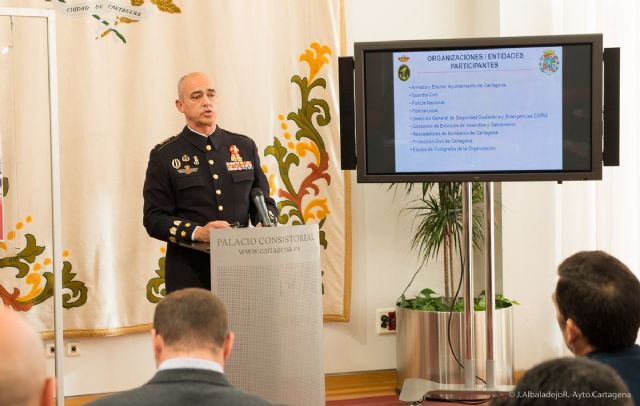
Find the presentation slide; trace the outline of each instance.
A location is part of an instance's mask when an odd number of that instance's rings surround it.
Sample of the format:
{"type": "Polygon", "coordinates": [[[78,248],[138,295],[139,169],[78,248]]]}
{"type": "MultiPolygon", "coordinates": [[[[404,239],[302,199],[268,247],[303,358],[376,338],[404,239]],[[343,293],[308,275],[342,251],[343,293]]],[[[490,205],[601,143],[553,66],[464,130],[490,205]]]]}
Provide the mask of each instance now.
{"type": "Polygon", "coordinates": [[[459,172],[482,171],[557,170],[563,169],[562,120],[562,47],[526,47],[424,52],[393,52],[393,75],[395,142],[395,164],[397,172],[459,172]]]}

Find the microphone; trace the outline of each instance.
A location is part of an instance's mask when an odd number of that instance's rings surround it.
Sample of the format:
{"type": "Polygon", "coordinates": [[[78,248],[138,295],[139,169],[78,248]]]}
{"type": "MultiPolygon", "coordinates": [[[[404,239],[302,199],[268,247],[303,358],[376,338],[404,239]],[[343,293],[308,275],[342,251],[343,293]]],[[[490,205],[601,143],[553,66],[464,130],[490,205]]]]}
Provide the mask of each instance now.
{"type": "Polygon", "coordinates": [[[251,190],[250,196],[253,203],[257,209],[259,215],[259,219],[263,227],[273,227],[274,225],[271,220],[266,205],[263,193],[261,189],[256,187],[251,190]]]}

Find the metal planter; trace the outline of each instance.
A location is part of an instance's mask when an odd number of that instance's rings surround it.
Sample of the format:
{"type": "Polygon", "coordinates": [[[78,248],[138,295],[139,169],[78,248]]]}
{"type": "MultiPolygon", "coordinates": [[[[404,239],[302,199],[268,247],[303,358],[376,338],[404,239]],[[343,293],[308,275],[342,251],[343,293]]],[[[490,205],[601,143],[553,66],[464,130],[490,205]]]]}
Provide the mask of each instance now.
{"type": "MultiPolygon", "coordinates": [[[[398,389],[402,388],[404,380],[408,378],[418,378],[440,383],[455,384],[464,384],[464,372],[451,353],[447,331],[449,313],[421,311],[396,307],[397,323],[396,348],[398,379],[398,389]]],[[[495,383],[501,385],[513,385],[513,306],[494,311],[495,327],[494,332],[495,358],[495,383]]],[[[486,375],[486,319],[484,311],[474,312],[475,322],[476,376],[484,379],[486,375]]],[[[463,335],[463,314],[455,311],[451,316],[451,328],[450,335],[451,345],[458,359],[462,363],[463,335]]]]}

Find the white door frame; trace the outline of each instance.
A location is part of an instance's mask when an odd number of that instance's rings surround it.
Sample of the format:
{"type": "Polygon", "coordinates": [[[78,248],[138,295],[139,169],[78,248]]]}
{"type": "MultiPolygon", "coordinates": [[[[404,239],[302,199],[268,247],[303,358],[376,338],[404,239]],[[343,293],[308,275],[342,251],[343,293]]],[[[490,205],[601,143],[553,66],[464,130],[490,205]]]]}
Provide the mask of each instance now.
{"type": "Polygon", "coordinates": [[[60,172],[59,149],[59,121],[58,98],[58,87],[56,45],[56,26],[55,11],[47,9],[12,8],[0,8],[0,16],[19,17],[45,18],[47,26],[49,95],[50,117],[50,143],[51,165],[51,191],[53,238],[52,262],[54,279],[54,338],[55,348],[56,406],[64,406],[63,332],[62,275],[61,225],[60,204],[60,172]]]}

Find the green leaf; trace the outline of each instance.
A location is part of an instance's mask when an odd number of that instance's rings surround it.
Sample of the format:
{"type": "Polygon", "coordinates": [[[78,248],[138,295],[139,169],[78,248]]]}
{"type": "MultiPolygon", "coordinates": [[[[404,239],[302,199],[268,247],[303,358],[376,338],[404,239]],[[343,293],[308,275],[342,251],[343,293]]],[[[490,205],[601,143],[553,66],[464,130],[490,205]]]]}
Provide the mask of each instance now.
{"type": "Polygon", "coordinates": [[[432,289],[426,288],[419,293],[427,297],[429,297],[433,294],[435,294],[435,293],[432,289]]]}
{"type": "Polygon", "coordinates": [[[495,305],[496,309],[504,308],[509,307],[513,305],[520,305],[520,303],[514,300],[513,300],[506,298],[501,294],[497,294],[496,296],[495,305]]]}
{"type": "Polygon", "coordinates": [[[25,238],[27,242],[26,247],[17,255],[24,259],[29,263],[33,263],[35,261],[36,257],[43,253],[45,246],[36,246],[36,239],[34,235],[30,234],[25,234],[25,238]]]}
{"type": "Polygon", "coordinates": [[[326,251],[328,244],[326,237],[326,233],[324,230],[320,230],[319,232],[320,244],[326,251]]]}
{"type": "MultiPolygon", "coordinates": [[[[410,299],[406,299],[405,294],[401,295],[396,304],[398,307],[424,311],[434,311],[447,312],[451,310],[451,303],[447,298],[440,296],[430,288],[425,288],[414,298],[410,299]]],[[[496,309],[505,308],[519,303],[517,301],[505,298],[502,294],[496,294],[496,309]]],[[[473,300],[475,311],[486,311],[486,297],[484,291],[473,300]]],[[[453,307],[453,311],[461,313],[464,309],[464,298],[458,297],[453,307]]]]}
{"type": "Polygon", "coordinates": [[[328,103],[324,100],[320,99],[312,99],[310,103],[315,107],[314,112],[320,113],[316,117],[316,121],[319,126],[324,126],[328,125],[331,121],[330,110],[328,103]]]}
{"type": "MultiPolygon", "coordinates": [[[[88,289],[83,281],[74,280],[76,273],[71,272],[72,268],[72,264],[67,261],[63,261],[62,278],[63,292],[62,296],[63,308],[68,309],[81,306],[85,304],[88,298],[88,289]]],[[[46,279],[46,285],[42,292],[31,301],[35,305],[40,304],[53,296],[54,284],[54,277],[52,272],[45,272],[42,276],[46,279]]]]}
{"type": "Polygon", "coordinates": [[[25,234],[26,244],[25,248],[19,252],[16,256],[0,258],[0,269],[8,267],[16,268],[18,271],[17,278],[23,278],[29,273],[29,264],[33,263],[38,255],[42,254],[45,248],[44,246],[37,246],[35,237],[31,234],[25,234]]]}
{"type": "Polygon", "coordinates": [[[289,219],[289,217],[287,214],[283,213],[279,213],[277,219],[279,224],[287,224],[289,219]]]}
{"type": "Polygon", "coordinates": [[[294,154],[288,154],[288,150],[281,143],[279,139],[274,137],[274,144],[265,148],[264,152],[265,156],[270,155],[276,159],[278,166],[280,177],[288,193],[295,197],[296,192],[290,180],[289,173],[291,165],[299,166],[299,157],[294,154]]]}
{"type": "Polygon", "coordinates": [[[99,15],[93,14],[92,17],[97,20],[101,22],[103,25],[108,26],[109,24],[108,22],[102,19],[99,15]]]}
{"type": "Polygon", "coordinates": [[[80,307],[86,303],[88,296],[88,290],[84,282],[72,280],[76,277],[76,273],[71,273],[72,265],[69,261],[64,261],[62,273],[63,275],[63,287],[64,291],[62,296],[63,300],[63,307],[67,309],[75,307],[80,307]],[[68,294],[67,290],[72,292],[68,294]]]}
{"type": "Polygon", "coordinates": [[[33,305],[37,305],[45,301],[53,296],[54,286],[54,278],[53,273],[49,272],[44,272],[42,275],[46,281],[45,286],[42,292],[32,300],[33,305]]]}
{"type": "Polygon", "coordinates": [[[402,308],[411,308],[411,306],[410,302],[407,301],[404,294],[402,294],[398,300],[396,305],[402,308]]]}
{"type": "Polygon", "coordinates": [[[126,44],[126,40],[124,36],[117,30],[114,29],[110,29],[122,42],[126,44]]]}
{"type": "Polygon", "coordinates": [[[158,261],[158,268],[155,272],[157,276],[149,280],[146,286],[146,296],[148,301],[152,303],[157,303],[166,295],[165,278],[165,266],[166,258],[162,256],[158,261]]]}

